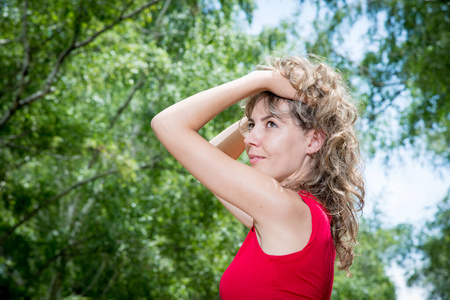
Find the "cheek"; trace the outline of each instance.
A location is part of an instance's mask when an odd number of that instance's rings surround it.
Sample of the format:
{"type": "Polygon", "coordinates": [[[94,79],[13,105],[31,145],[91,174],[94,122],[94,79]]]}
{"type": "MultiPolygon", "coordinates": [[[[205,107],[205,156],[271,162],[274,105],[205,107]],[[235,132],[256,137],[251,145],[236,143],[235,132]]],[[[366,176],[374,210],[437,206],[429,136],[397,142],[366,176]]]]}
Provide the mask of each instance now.
{"type": "Polygon", "coordinates": [[[267,138],[267,142],[265,145],[266,150],[271,153],[283,156],[283,152],[285,155],[292,145],[292,144],[284,135],[276,134],[278,133],[272,133],[268,140],[267,138]]]}
{"type": "Polygon", "coordinates": [[[303,161],[304,158],[306,154],[306,148],[307,150],[306,142],[298,136],[291,136],[291,138],[287,139],[282,142],[280,140],[280,144],[282,143],[284,151],[284,152],[291,163],[296,164],[303,161]]]}
{"type": "Polygon", "coordinates": [[[267,134],[264,139],[263,146],[265,150],[269,153],[273,155],[277,155],[278,159],[287,160],[294,163],[292,160],[300,159],[306,151],[306,138],[299,133],[297,128],[285,131],[274,131],[267,134]]]}

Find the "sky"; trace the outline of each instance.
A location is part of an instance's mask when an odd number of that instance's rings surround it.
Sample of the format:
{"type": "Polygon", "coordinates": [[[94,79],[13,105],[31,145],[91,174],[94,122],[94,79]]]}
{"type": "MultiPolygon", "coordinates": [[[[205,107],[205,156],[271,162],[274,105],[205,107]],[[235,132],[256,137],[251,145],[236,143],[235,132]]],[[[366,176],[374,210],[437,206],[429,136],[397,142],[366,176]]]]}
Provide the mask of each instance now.
{"type": "MultiPolygon", "coordinates": [[[[414,157],[410,151],[405,150],[392,157],[388,166],[383,162],[384,154],[376,155],[375,158],[366,160],[365,172],[366,186],[366,210],[370,214],[375,207],[382,212],[384,225],[392,226],[407,222],[421,227],[427,220],[431,220],[436,211],[436,204],[444,198],[450,187],[450,170],[442,168],[438,170],[414,157]]],[[[246,29],[248,33],[255,34],[259,33],[264,26],[277,26],[281,20],[292,17],[298,9],[298,0],[280,0],[276,1],[264,0],[256,0],[257,9],[254,11],[252,24],[246,29]]],[[[424,300],[426,295],[423,289],[406,287],[403,269],[393,265],[387,272],[396,283],[398,300],[424,300]]],[[[362,21],[356,28],[350,31],[349,38],[342,43],[342,49],[356,58],[360,57],[365,47],[364,30],[368,27],[362,21]]],[[[315,16],[310,7],[305,6],[301,14],[297,19],[302,21],[304,28],[308,30],[307,24],[315,16]]]]}

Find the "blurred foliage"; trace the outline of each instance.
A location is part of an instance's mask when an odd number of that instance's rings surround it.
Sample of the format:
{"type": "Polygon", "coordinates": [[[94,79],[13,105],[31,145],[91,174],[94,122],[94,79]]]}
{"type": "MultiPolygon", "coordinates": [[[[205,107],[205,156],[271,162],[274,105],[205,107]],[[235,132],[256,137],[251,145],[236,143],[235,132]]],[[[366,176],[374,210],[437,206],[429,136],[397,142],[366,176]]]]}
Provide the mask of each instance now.
{"type": "Polygon", "coordinates": [[[437,212],[433,221],[429,221],[425,229],[421,231],[419,243],[416,248],[422,259],[416,265],[416,267],[409,278],[408,285],[426,286],[430,291],[427,299],[450,299],[450,287],[448,283],[450,282],[450,220],[450,192],[445,199],[439,204],[437,212]]]}
{"type": "MultiPolygon", "coordinates": [[[[232,15],[243,9],[250,19],[253,4],[248,1],[205,2],[191,1],[53,1],[51,5],[43,5],[35,1],[9,1],[1,3],[2,27],[0,61],[2,70],[0,111],[3,122],[1,126],[0,203],[0,299],[37,298],[58,299],[73,296],[93,298],[124,299],[147,298],[151,299],[214,298],[218,293],[218,281],[246,233],[243,229],[200,184],[184,171],[157,142],[150,129],[150,119],[164,107],[198,91],[244,74],[262,58],[265,38],[247,36],[233,30],[232,15]]],[[[220,125],[207,127],[203,132],[208,138],[241,115],[239,109],[233,108],[220,115],[220,125]]]]}
{"type": "MultiPolygon", "coordinates": [[[[280,51],[289,47],[290,22],[286,21],[279,28],[265,28],[258,36],[241,33],[235,20],[239,14],[251,22],[254,3],[249,0],[218,1],[208,0],[124,1],[55,0],[48,3],[9,0],[0,2],[0,67],[2,74],[0,81],[0,298],[5,299],[213,299],[218,297],[219,280],[243,240],[246,231],[220,204],[214,197],[179,165],[155,139],[149,122],[156,113],[173,103],[199,91],[246,74],[271,51],[280,51]]],[[[367,219],[363,224],[357,249],[359,256],[352,267],[353,279],[346,278],[342,272],[337,272],[333,299],[394,299],[395,289],[385,272],[385,267],[403,243],[404,229],[383,229],[380,223],[367,219]]],[[[226,110],[200,132],[209,139],[241,116],[239,108],[233,107],[226,110]]],[[[316,44],[307,47],[330,57],[346,74],[352,70],[352,65],[333,52],[331,46],[325,51],[316,44]]],[[[317,30],[324,44],[329,37],[317,30]]]]}
{"type": "Polygon", "coordinates": [[[334,285],[331,299],[386,299],[384,300],[396,299],[395,289],[395,285],[386,273],[386,269],[394,259],[398,257],[398,250],[404,249],[404,237],[408,236],[409,228],[404,228],[402,225],[395,228],[384,228],[380,220],[380,212],[377,212],[374,216],[363,218],[358,235],[358,244],[355,249],[355,259],[353,264],[350,269],[352,277],[348,278],[344,272],[336,271],[334,285]]]}
{"type": "Polygon", "coordinates": [[[302,5],[308,4],[315,7],[317,13],[313,25],[313,35],[305,35],[301,26],[296,35],[305,41],[307,51],[321,55],[328,58],[349,77],[356,87],[356,94],[363,105],[362,110],[366,124],[363,131],[366,146],[372,154],[378,149],[391,150],[400,147],[409,147],[419,155],[432,156],[430,162],[436,166],[446,166],[450,161],[450,95],[448,89],[448,81],[450,65],[450,2],[445,1],[394,0],[372,1],[353,1],[337,0],[308,1],[302,0],[302,5]],[[366,43],[361,52],[362,60],[356,59],[349,53],[343,51],[345,47],[341,47],[346,39],[355,44],[350,35],[363,34],[358,44],[366,43]],[[399,125],[392,126],[393,121],[399,125]]]}
{"type": "MultiPolygon", "coordinates": [[[[316,12],[310,35],[304,26],[295,26],[294,34],[304,45],[307,51],[329,58],[353,84],[355,97],[361,105],[361,114],[363,118],[360,124],[360,134],[364,141],[363,145],[370,155],[384,149],[388,161],[396,149],[404,146],[433,166],[447,168],[450,162],[450,95],[448,91],[448,81],[450,66],[450,1],[389,0],[377,1],[357,1],[335,0],[309,1],[302,0],[300,10],[307,6],[314,7],[316,12]],[[344,50],[352,46],[362,52],[344,50]],[[360,34],[359,40],[354,39],[360,34]],[[349,47],[343,47],[346,42],[349,47]]],[[[421,239],[412,238],[401,243],[402,247],[394,247],[401,258],[399,262],[408,270],[422,258],[422,265],[417,266],[410,278],[410,283],[426,287],[430,299],[449,299],[448,278],[450,255],[448,249],[448,199],[438,207],[436,218],[428,224],[428,230],[423,228],[416,230],[421,239]]],[[[412,228],[407,230],[411,236],[412,228]]]]}

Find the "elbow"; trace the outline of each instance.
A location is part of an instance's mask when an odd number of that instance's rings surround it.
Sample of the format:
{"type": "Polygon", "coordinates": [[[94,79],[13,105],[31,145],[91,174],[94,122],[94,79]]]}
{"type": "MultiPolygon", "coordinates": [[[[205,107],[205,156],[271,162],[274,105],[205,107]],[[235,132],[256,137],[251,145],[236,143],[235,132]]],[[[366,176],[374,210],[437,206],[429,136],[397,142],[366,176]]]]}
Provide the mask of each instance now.
{"type": "Polygon", "coordinates": [[[161,115],[161,113],[158,113],[151,121],[151,127],[154,133],[156,138],[161,141],[162,136],[163,138],[164,132],[164,123],[165,123],[161,115]]]}
{"type": "Polygon", "coordinates": [[[151,127],[153,131],[157,131],[155,130],[157,129],[159,125],[158,126],[159,121],[159,117],[158,116],[160,115],[157,115],[153,117],[151,121],[151,127]]]}
{"type": "Polygon", "coordinates": [[[161,141],[162,143],[162,139],[169,136],[176,134],[176,132],[174,132],[174,126],[171,125],[174,123],[173,119],[170,114],[167,114],[165,110],[153,117],[151,121],[151,127],[157,139],[161,141]]]}
{"type": "Polygon", "coordinates": [[[151,121],[151,127],[155,134],[157,134],[163,130],[164,123],[162,118],[161,113],[158,113],[151,121]]]}
{"type": "Polygon", "coordinates": [[[173,136],[177,135],[178,136],[188,127],[179,115],[173,113],[173,111],[166,109],[154,116],[151,122],[151,127],[153,131],[158,139],[163,136],[173,136]]]}

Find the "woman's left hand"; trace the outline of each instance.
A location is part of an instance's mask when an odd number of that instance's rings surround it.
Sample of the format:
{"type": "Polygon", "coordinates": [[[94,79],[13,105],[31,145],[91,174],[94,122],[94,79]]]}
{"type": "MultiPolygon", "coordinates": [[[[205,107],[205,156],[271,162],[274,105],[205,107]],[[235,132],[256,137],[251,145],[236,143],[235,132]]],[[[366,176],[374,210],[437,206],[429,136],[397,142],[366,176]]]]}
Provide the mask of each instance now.
{"type": "Polygon", "coordinates": [[[261,72],[270,72],[270,73],[267,83],[267,90],[275,94],[280,97],[290,99],[295,99],[297,94],[298,90],[293,87],[289,79],[283,76],[279,70],[275,70],[273,71],[258,71],[261,72]]]}

